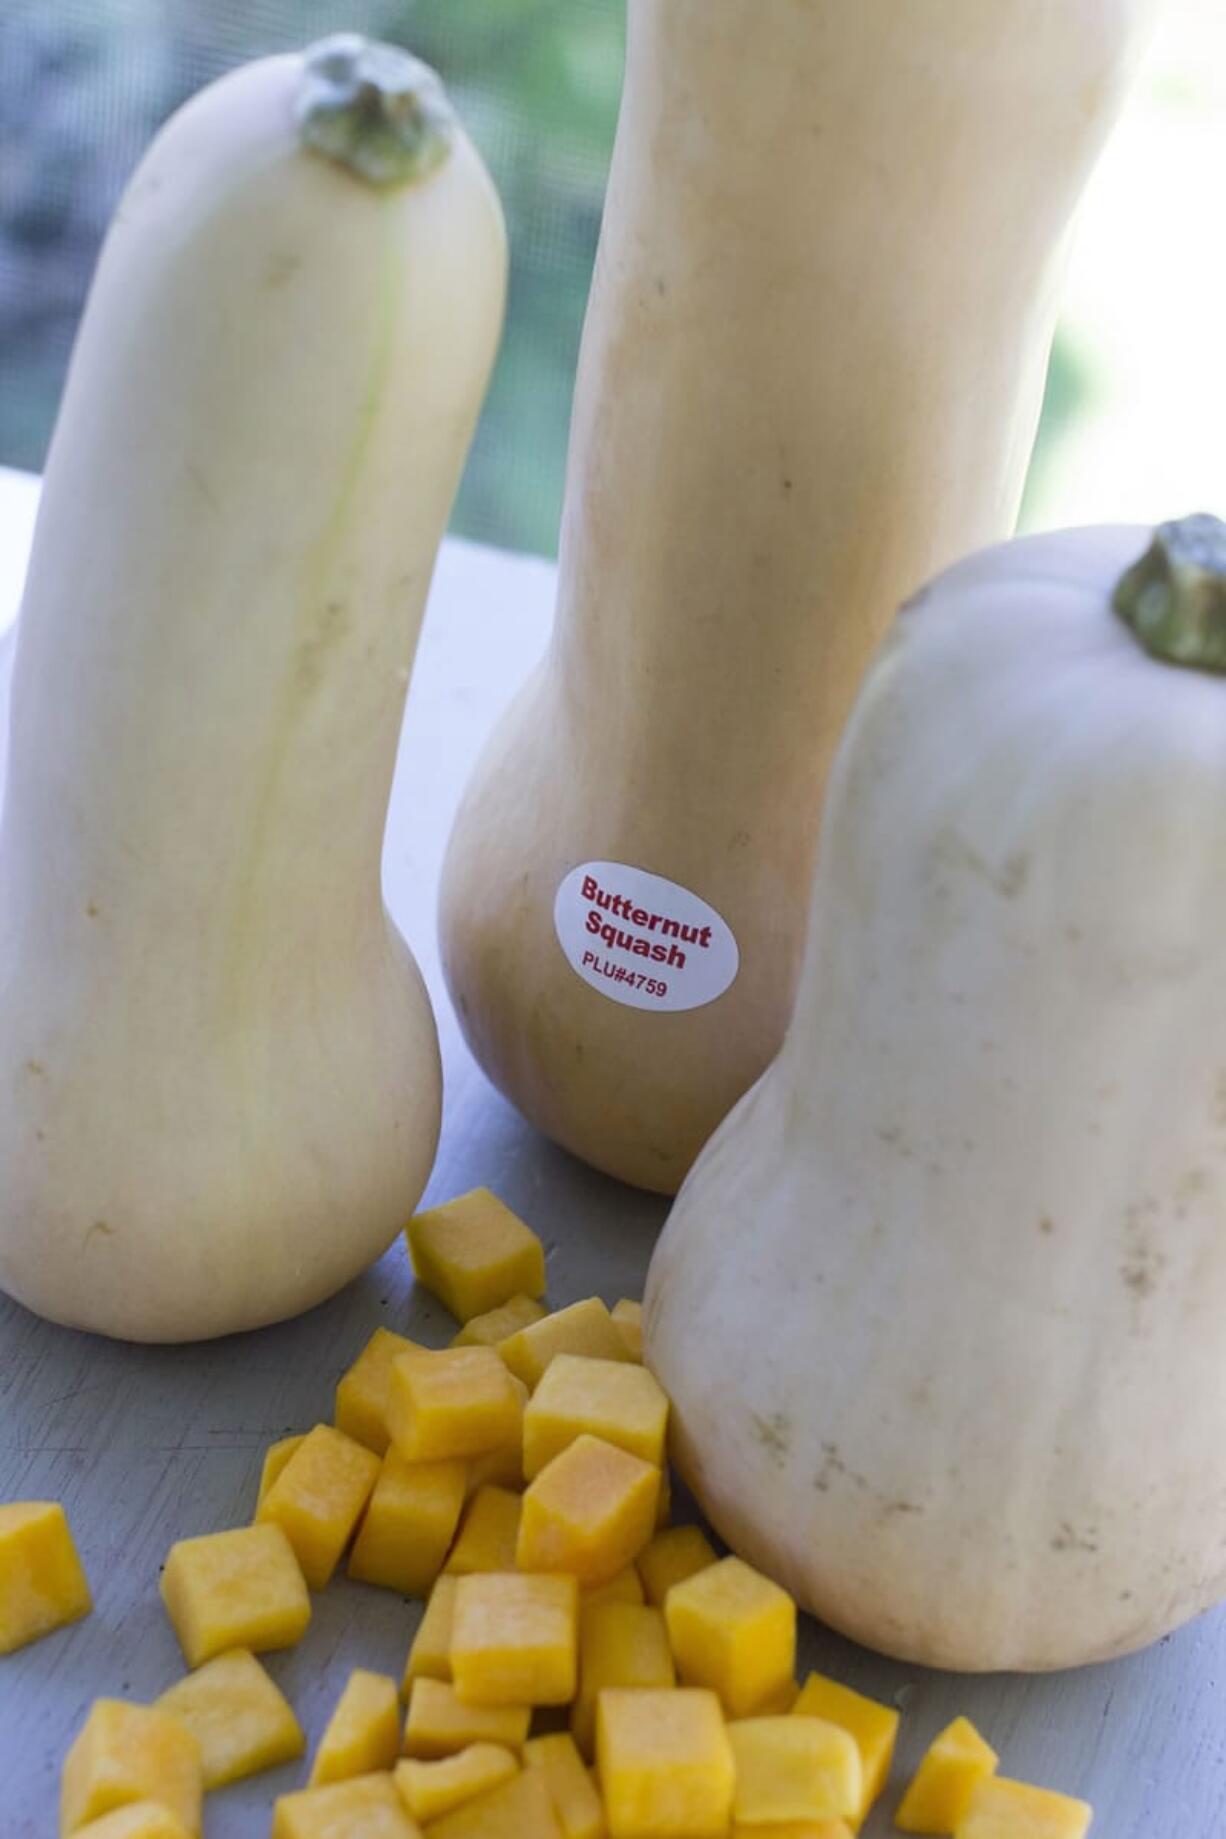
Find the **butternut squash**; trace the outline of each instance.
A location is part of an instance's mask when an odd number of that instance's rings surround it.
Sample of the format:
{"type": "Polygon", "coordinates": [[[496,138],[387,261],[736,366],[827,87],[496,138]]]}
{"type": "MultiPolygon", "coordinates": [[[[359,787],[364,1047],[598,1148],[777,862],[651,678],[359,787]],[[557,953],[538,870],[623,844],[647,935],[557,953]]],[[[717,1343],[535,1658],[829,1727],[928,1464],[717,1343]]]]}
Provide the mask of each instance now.
{"type": "Polygon", "coordinates": [[[630,0],[627,79],[576,389],[553,645],[486,749],[457,818],[441,890],[441,934],[448,982],[470,1047],[495,1084],[546,1134],[606,1172],[671,1193],[706,1137],[776,1052],[792,1005],[804,937],[824,775],[864,666],[900,598],[935,569],[1012,528],[1041,397],[1066,231],[1154,13],[1154,0],[932,0],[912,9],[877,0],[837,8],[798,0],[630,0]]]}

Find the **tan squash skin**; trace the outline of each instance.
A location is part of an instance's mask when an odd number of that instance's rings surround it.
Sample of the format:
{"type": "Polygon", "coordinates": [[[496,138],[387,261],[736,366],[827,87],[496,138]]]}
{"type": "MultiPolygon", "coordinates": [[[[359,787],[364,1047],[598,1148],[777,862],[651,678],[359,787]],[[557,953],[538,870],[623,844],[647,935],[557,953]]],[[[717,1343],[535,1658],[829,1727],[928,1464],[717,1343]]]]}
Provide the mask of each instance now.
{"type": "Polygon", "coordinates": [[[442,884],[441,927],[447,976],[469,1045],[491,1078],[542,1131],[601,1169],[648,1188],[673,1192],[704,1139],[778,1049],[796,988],[826,768],[866,661],[899,599],[959,553],[1009,532],[1015,519],[1044,380],[1066,229],[1146,35],[1155,0],[933,0],[909,9],[881,0],[841,8],[799,0],[632,0],[626,88],[576,389],[555,632],[549,655],[490,742],[458,817],[442,884]],[[642,1014],[590,989],[568,966],[553,931],[554,892],[572,866],[603,858],[676,880],[716,907],[740,942],[741,973],[718,1001],[681,1014],[642,1014]]]}

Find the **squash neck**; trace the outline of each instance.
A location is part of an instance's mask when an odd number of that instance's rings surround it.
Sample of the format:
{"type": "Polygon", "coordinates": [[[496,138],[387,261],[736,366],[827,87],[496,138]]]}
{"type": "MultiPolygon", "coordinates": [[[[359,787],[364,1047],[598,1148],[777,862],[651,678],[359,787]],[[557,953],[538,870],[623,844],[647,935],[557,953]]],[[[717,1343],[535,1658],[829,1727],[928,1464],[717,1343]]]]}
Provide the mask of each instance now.
{"type": "Polygon", "coordinates": [[[322,39],[305,50],[295,109],[300,139],[305,147],[326,156],[372,187],[389,188],[422,182],[448,158],[454,144],[457,122],[436,72],[401,48],[342,32],[322,39]]]}
{"type": "Polygon", "coordinates": [[[1226,671],[1226,521],[1201,513],[1159,525],[1145,554],[1125,572],[1113,592],[1113,607],[1149,654],[1167,663],[1220,673],[1226,671]]]}

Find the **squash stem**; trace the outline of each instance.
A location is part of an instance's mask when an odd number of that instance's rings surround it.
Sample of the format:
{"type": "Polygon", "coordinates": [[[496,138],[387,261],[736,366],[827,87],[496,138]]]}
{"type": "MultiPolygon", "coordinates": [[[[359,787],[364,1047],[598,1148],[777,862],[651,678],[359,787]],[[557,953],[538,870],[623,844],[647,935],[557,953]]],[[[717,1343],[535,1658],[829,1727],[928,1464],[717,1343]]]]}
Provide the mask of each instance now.
{"type": "Polygon", "coordinates": [[[296,113],[302,144],[344,166],[361,180],[380,188],[419,183],[447,159],[455,139],[455,118],[440,79],[430,67],[400,48],[348,32],[325,37],[305,50],[296,113]]]}
{"type": "Polygon", "coordinates": [[[1113,606],[1146,651],[1165,662],[1216,672],[1226,672],[1226,521],[1201,513],[1158,526],[1148,551],[1122,576],[1113,594],[1113,606]]]}

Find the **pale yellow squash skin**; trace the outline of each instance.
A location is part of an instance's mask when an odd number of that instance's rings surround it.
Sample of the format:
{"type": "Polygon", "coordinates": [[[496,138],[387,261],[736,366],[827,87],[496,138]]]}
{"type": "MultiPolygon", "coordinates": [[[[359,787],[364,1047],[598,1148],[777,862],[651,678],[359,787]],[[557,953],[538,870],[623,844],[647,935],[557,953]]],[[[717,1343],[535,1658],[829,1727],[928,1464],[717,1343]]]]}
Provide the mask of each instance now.
{"type": "Polygon", "coordinates": [[[905,1660],[970,1670],[1057,1668],[1102,1659],[1147,1644],[1226,1593],[1226,1237],[1226,949],[1219,920],[1225,904],[1226,678],[1151,660],[1109,606],[1112,587],[1149,533],[1119,528],[1028,539],[962,563],[904,612],[867,681],[831,777],[804,976],[784,1051],[704,1150],[677,1200],[652,1264],[645,1303],[645,1356],[671,1397],[678,1464],[724,1538],[834,1627],[905,1660]]]}
{"type": "Polygon", "coordinates": [[[380,849],[406,687],[432,568],[500,333],[506,245],[497,197],[475,152],[455,124],[449,157],[420,181],[381,189],[299,142],[294,110],[304,71],[298,55],[243,67],[190,102],[159,135],[128,186],[100,259],[53,442],[17,638],[0,876],[0,1285],[31,1308],[65,1323],[140,1340],[179,1340],[245,1329],[314,1305],[382,1253],[412,1211],[433,1162],[441,1077],[433,1018],[417,967],[383,908],[380,849]]]}
{"type": "Polygon", "coordinates": [[[551,650],[491,741],[460,808],[440,901],[445,970],[469,1045],[496,1085],[543,1131],[602,1170],[671,1193],[703,1141],[777,1050],[795,995],[827,764],[869,655],[902,596],[961,553],[1008,533],[1015,519],[1044,380],[1066,230],[1155,12],[1155,0],[937,0],[819,5],[810,0],[631,0],[627,79],[575,398],[556,622],[551,650]],[[740,943],[740,974],[726,995],[686,1013],[645,1013],[613,1002],[572,972],[553,931],[554,894],[569,869],[594,859],[628,864],[677,881],[717,908],[740,943]]]}

